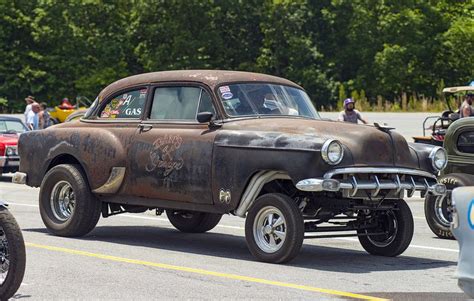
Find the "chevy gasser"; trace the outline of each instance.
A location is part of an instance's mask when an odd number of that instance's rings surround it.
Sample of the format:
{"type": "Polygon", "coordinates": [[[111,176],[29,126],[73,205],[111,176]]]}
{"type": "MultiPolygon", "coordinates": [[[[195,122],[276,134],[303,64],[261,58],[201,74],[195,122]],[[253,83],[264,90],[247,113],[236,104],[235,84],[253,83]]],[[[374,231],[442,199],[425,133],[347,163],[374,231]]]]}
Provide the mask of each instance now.
{"type": "Polygon", "coordinates": [[[444,195],[445,185],[437,183],[436,175],[447,163],[444,149],[430,145],[410,144],[400,135],[386,127],[354,125],[321,119],[304,90],[292,81],[263,74],[229,71],[194,70],[157,72],[132,76],[113,83],[104,89],[81,120],[21,135],[19,143],[20,171],[14,175],[13,181],[41,188],[39,199],[41,217],[49,231],[59,236],[82,236],[94,229],[101,214],[105,217],[125,212],[142,212],[154,208],[159,215],[165,210],[171,223],[183,232],[205,232],[215,228],[224,213],[246,218],[245,235],[249,249],[258,260],[279,263],[288,261],[297,255],[305,238],[357,236],[365,250],[374,255],[398,256],[410,245],[414,229],[412,214],[403,197],[419,191],[423,194],[444,195]]]}

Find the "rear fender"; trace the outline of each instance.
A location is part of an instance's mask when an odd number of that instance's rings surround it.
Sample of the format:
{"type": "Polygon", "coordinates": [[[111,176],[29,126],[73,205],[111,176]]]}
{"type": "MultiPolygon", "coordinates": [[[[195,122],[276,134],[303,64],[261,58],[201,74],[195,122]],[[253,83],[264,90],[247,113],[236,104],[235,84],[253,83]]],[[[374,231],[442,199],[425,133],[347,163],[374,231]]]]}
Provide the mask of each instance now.
{"type": "Polygon", "coordinates": [[[39,131],[32,135],[27,134],[20,138],[20,158],[21,156],[20,171],[28,173],[28,185],[33,186],[39,186],[44,176],[54,159],[66,155],[74,157],[81,165],[89,181],[90,188],[93,190],[101,186],[107,182],[113,167],[125,167],[126,159],[125,141],[132,141],[105,129],[94,129],[92,132],[90,128],[65,128],[63,129],[54,127],[50,130],[39,131]],[[41,170],[36,167],[42,166],[41,170]]]}

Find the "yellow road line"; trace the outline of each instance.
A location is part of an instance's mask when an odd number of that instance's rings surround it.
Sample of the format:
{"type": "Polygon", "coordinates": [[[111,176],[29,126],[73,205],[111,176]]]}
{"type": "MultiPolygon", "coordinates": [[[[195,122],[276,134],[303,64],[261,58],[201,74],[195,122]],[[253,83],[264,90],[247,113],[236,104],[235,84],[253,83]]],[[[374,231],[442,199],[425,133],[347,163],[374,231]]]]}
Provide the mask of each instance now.
{"type": "Polygon", "coordinates": [[[300,290],[320,293],[343,297],[367,300],[388,300],[370,296],[340,291],[309,286],[268,280],[264,279],[238,275],[211,271],[181,266],[172,265],[145,261],[125,258],[77,250],[59,247],[44,245],[33,243],[25,243],[27,247],[36,248],[83,256],[96,258],[118,262],[155,267],[168,270],[172,270],[216,277],[249,282],[296,289],[300,290]]]}

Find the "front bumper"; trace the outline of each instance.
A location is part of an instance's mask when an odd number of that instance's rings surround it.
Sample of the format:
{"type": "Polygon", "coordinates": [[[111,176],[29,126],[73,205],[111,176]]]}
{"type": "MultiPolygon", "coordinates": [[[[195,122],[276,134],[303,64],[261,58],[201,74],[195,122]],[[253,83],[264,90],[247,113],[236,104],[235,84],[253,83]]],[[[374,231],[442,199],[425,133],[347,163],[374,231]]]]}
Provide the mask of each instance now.
{"type": "Polygon", "coordinates": [[[410,198],[415,191],[419,191],[423,194],[430,193],[437,196],[446,194],[446,188],[444,184],[437,183],[436,177],[432,174],[423,171],[400,168],[380,168],[362,167],[360,168],[348,168],[336,169],[328,172],[321,178],[314,178],[301,180],[295,186],[300,190],[313,192],[328,191],[337,192],[341,191],[344,197],[348,198],[367,199],[394,198],[393,199],[403,198],[405,190],[410,198]]]}

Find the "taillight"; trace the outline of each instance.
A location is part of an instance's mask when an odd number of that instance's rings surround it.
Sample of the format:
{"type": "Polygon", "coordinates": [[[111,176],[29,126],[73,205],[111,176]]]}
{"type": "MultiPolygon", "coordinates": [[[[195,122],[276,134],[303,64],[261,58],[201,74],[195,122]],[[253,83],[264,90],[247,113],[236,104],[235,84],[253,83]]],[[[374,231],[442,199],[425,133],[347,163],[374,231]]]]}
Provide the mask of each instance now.
{"type": "Polygon", "coordinates": [[[4,144],[0,144],[0,156],[4,156],[5,154],[5,145],[4,144]]]}

